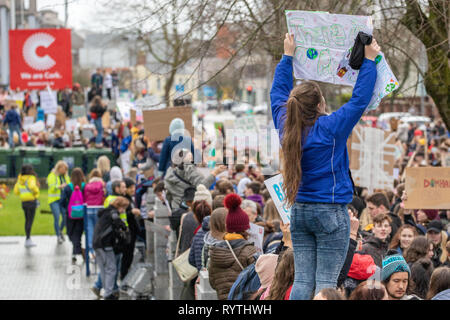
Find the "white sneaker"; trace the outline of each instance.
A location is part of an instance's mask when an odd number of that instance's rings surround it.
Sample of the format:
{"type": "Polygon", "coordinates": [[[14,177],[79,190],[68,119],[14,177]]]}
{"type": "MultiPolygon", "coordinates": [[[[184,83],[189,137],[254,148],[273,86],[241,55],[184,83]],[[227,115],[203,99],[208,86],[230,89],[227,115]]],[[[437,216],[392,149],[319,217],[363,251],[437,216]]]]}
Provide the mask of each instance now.
{"type": "Polygon", "coordinates": [[[26,239],[25,243],[25,247],[29,248],[32,247],[36,246],[36,244],[32,242],[31,238],[27,239],[26,239]]]}
{"type": "Polygon", "coordinates": [[[62,237],[61,236],[57,236],[57,242],[58,244],[62,244],[63,242],[62,237]]]}

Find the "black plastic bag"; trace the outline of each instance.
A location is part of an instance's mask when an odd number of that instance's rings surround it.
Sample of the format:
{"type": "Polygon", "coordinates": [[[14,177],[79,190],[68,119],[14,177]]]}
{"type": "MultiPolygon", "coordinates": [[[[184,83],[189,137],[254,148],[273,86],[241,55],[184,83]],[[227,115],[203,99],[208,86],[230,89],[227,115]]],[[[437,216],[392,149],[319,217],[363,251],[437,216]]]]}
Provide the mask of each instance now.
{"type": "Polygon", "coordinates": [[[372,41],[372,36],[360,31],[357,36],[350,56],[349,63],[350,67],[355,70],[359,70],[363,62],[365,55],[365,45],[370,45],[372,41]]]}

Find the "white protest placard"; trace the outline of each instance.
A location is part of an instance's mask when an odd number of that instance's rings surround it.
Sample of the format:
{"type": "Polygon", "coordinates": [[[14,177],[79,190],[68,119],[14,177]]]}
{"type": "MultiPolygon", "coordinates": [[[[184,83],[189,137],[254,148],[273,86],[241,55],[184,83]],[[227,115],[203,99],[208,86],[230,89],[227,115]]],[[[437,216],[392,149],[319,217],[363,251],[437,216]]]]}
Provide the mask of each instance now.
{"type": "Polygon", "coordinates": [[[286,195],[283,189],[283,178],[281,173],[277,175],[264,181],[264,182],[276,207],[284,224],[290,223],[291,209],[285,201],[286,195]]]}
{"type": "Polygon", "coordinates": [[[249,234],[248,242],[253,242],[258,252],[262,254],[263,252],[263,245],[264,231],[264,227],[256,225],[257,224],[250,223],[250,229],[247,230],[249,234]]]}
{"type": "Polygon", "coordinates": [[[130,113],[133,105],[131,102],[125,101],[117,101],[117,109],[118,109],[120,114],[123,121],[127,122],[131,120],[131,116],[130,113]]]}
{"type": "Polygon", "coordinates": [[[29,130],[32,125],[33,125],[34,121],[34,117],[32,116],[26,116],[25,118],[24,116],[23,127],[25,130],[29,130]]]}
{"type": "Polygon", "coordinates": [[[48,88],[45,90],[40,91],[40,105],[42,109],[43,109],[45,114],[56,114],[57,112],[57,96],[56,91],[52,91],[48,88]]]}
{"type": "MultiPolygon", "coordinates": [[[[297,11],[286,11],[287,24],[289,33],[294,34],[295,46],[294,61],[293,65],[295,78],[313,80],[342,85],[354,86],[360,70],[354,70],[348,65],[350,54],[359,31],[372,35],[373,31],[372,18],[368,16],[333,14],[325,12],[297,11]]],[[[381,99],[399,87],[399,83],[386,61],[384,56],[381,52],[376,58],[377,79],[374,90],[368,109],[373,111],[379,104],[381,99]]]]}
{"type": "Polygon", "coordinates": [[[44,131],[45,127],[45,125],[43,121],[38,121],[30,126],[30,131],[33,133],[38,133],[44,131]]]}
{"type": "Polygon", "coordinates": [[[48,114],[47,117],[46,126],[50,128],[53,128],[55,126],[56,116],[55,114],[48,114]]]}
{"type": "Polygon", "coordinates": [[[76,119],[68,119],[70,120],[66,120],[65,123],[66,132],[74,132],[76,130],[77,126],[78,123],[76,119]]]}
{"type": "Polygon", "coordinates": [[[38,95],[37,91],[36,90],[32,90],[34,91],[31,91],[30,96],[31,101],[33,104],[37,104],[39,102],[38,95]]]}

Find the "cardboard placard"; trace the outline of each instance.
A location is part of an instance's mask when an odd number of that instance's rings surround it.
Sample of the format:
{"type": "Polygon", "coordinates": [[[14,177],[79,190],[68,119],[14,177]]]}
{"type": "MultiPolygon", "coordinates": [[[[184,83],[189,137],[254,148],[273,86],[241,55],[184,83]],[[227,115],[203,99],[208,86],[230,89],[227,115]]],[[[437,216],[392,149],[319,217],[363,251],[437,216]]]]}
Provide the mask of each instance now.
{"type": "Polygon", "coordinates": [[[450,209],[450,168],[436,167],[419,167],[415,168],[406,168],[405,188],[407,195],[407,200],[404,204],[405,209],[450,209]]]}
{"type": "Polygon", "coordinates": [[[160,109],[152,110],[143,110],[144,125],[145,135],[152,141],[161,141],[170,135],[169,130],[169,126],[171,121],[176,118],[181,118],[184,122],[186,130],[191,134],[191,138],[195,137],[194,136],[194,132],[192,124],[192,107],[171,107],[169,108],[160,109]]]}
{"type": "Polygon", "coordinates": [[[59,127],[61,125],[64,125],[66,120],[66,115],[64,111],[61,110],[63,109],[58,108],[58,110],[56,114],[56,121],[60,122],[59,123],[59,127]]]}
{"type": "Polygon", "coordinates": [[[371,194],[375,189],[385,189],[393,187],[394,175],[394,165],[396,153],[395,138],[395,133],[386,132],[382,129],[360,126],[356,126],[352,133],[350,142],[351,146],[349,150],[350,163],[350,167],[355,186],[366,187],[371,194]]]}
{"type": "Polygon", "coordinates": [[[109,111],[107,111],[103,114],[102,119],[102,123],[103,129],[106,129],[110,127],[110,115],[109,111]]]}
{"type": "Polygon", "coordinates": [[[30,107],[27,114],[28,117],[33,117],[33,119],[35,119],[37,115],[37,109],[34,105],[34,107],[30,107]]]}
{"type": "Polygon", "coordinates": [[[136,124],[136,110],[132,109],[130,111],[130,120],[133,126],[137,125],[136,124]]]}

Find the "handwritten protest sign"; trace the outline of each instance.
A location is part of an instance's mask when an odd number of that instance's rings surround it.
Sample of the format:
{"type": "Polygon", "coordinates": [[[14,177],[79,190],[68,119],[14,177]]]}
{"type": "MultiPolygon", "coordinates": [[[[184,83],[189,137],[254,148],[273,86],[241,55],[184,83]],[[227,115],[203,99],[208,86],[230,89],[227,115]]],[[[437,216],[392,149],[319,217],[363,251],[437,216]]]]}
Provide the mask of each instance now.
{"type": "Polygon", "coordinates": [[[24,116],[23,127],[25,130],[29,130],[32,125],[33,125],[34,121],[34,117],[32,116],[26,116],[25,118],[24,116]]]}
{"type": "Polygon", "coordinates": [[[406,209],[450,209],[450,168],[436,167],[419,167],[415,168],[406,168],[405,188],[407,195],[407,200],[404,204],[406,209]]]}
{"type": "Polygon", "coordinates": [[[77,120],[75,119],[70,119],[65,121],[65,125],[66,131],[70,132],[74,132],[76,130],[77,126],[77,120]]]}
{"type": "Polygon", "coordinates": [[[77,119],[86,116],[86,107],[83,105],[73,105],[72,110],[72,118],[75,119],[77,119]]]}
{"type": "Polygon", "coordinates": [[[50,128],[53,128],[55,126],[56,116],[53,114],[49,114],[47,117],[46,126],[50,128]]]}
{"type": "Polygon", "coordinates": [[[256,225],[257,224],[250,223],[250,229],[248,230],[249,236],[248,240],[249,242],[253,242],[258,252],[262,254],[263,252],[263,245],[264,231],[264,227],[256,225]]]}
{"type": "Polygon", "coordinates": [[[277,175],[264,181],[264,182],[277,209],[282,219],[283,223],[290,223],[291,212],[291,208],[285,203],[286,195],[283,189],[283,178],[281,173],[277,175]]]}
{"type": "MultiPolygon", "coordinates": [[[[354,41],[359,31],[369,34],[374,33],[371,16],[364,16],[333,14],[322,12],[298,11],[286,11],[287,24],[289,33],[294,35],[296,48],[294,55],[294,74],[296,78],[320,81],[341,85],[355,86],[359,71],[351,68],[348,63],[354,41]]],[[[368,109],[372,110],[376,108],[384,97],[399,87],[399,83],[386,61],[384,56],[382,52],[375,58],[377,73],[377,78],[374,90],[368,109]]]]}
{"type": "Polygon", "coordinates": [[[41,107],[44,111],[45,114],[56,114],[57,112],[57,98],[56,91],[52,91],[48,89],[46,90],[40,91],[40,103],[41,107]]]}

